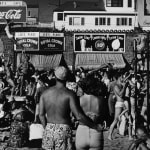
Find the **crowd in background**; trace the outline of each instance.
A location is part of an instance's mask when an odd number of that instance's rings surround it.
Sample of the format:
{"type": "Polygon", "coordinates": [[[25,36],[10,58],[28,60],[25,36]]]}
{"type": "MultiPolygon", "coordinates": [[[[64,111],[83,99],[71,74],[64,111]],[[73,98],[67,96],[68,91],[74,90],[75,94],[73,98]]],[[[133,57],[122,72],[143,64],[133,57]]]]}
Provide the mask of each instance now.
{"type": "MultiPolygon", "coordinates": [[[[113,132],[116,127],[119,133],[120,134],[125,136],[128,135],[130,140],[135,139],[135,120],[139,127],[140,126],[147,127],[147,75],[137,70],[137,80],[135,77],[134,70],[135,69],[131,68],[127,70],[123,69],[116,69],[110,68],[108,66],[94,70],[86,70],[81,67],[77,69],[73,73],[70,69],[67,78],[66,87],[74,92],[80,100],[80,104],[84,106],[83,101],[86,94],[91,95],[100,99],[100,106],[101,110],[99,113],[100,117],[98,117],[102,125],[104,130],[109,130],[109,134],[108,139],[113,140],[114,136],[113,132]],[[138,118],[136,121],[136,116],[138,118]]],[[[3,61],[0,67],[1,72],[0,75],[0,113],[1,111],[0,120],[0,128],[10,127],[11,137],[9,142],[10,146],[16,146],[20,147],[27,144],[31,147],[41,147],[41,141],[42,126],[40,126],[39,111],[39,105],[40,97],[45,90],[55,85],[56,83],[54,72],[54,68],[48,71],[40,71],[35,69],[33,65],[29,61],[29,57],[25,55],[24,59],[15,72],[13,72],[11,62],[10,64],[9,59],[3,61]],[[16,131],[20,131],[23,136],[19,137],[22,141],[18,144],[14,137],[16,131]],[[33,128],[33,124],[39,124],[36,127],[36,131],[39,129],[41,133],[36,133],[29,130],[33,128]],[[15,98],[16,96],[20,96],[21,101],[16,101],[15,98]],[[13,131],[12,128],[17,128],[13,131]]],[[[79,125],[78,120],[72,115],[72,128],[77,131],[79,125]]],[[[91,114],[87,116],[92,116],[91,114]]]]}

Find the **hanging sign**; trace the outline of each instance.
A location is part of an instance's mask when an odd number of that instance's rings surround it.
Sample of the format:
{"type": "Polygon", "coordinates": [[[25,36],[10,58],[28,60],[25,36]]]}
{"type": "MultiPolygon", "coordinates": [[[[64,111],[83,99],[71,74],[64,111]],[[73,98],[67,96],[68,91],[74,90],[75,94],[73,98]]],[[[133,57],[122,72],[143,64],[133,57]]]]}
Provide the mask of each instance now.
{"type": "Polygon", "coordinates": [[[64,33],[53,33],[41,32],[40,35],[39,44],[40,42],[40,50],[44,50],[57,51],[63,51],[64,49],[64,33]]]}
{"type": "Polygon", "coordinates": [[[14,49],[17,51],[23,50],[30,51],[35,51],[39,50],[39,32],[16,32],[15,34],[15,38],[17,45],[16,43],[14,49]]]}
{"type": "Polygon", "coordinates": [[[125,51],[124,46],[125,48],[125,34],[94,34],[90,33],[92,34],[75,34],[74,37],[75,42],[74,47],[75,45],[75,51],[80,52],[109,52],[113,51],[118,52],[123,52],[125,51]]]}
{"type": "Polygon", "coordinates": [[[26,22],[27,14],[27,6],[25,2],[21,1],[0,1],[0,23],[5,23],[7,19],[13,20],[13,22],[16,22],[21,23],[26,22]]]}

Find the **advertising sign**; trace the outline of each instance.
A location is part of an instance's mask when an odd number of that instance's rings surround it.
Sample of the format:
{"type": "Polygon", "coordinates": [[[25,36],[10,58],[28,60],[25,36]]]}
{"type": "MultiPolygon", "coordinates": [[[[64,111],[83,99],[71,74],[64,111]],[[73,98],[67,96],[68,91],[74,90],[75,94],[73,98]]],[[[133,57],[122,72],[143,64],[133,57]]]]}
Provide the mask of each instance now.
{"type": "Polygon", "coordinates": [[[63,51],[64,49],[64,34],[62,33],[49,33],[41,32],[40,35],[40,50],[44,50],[59,51],[63,51]]]}
{"type": "Polygon", "coordinates": [[[0,23],[2,23],[6,22],[6,19],[14,20],[12,21],[15,22],[21,23],[26,22],[27,14],[27,6],[25,2],[21,1],[0,1],[0,23]]]}
{"type": "Polygon", "coordinates": [[[113,51],[118,52],[124,52],[125,50],[125,34],[94,34],[90,33],[92,34],[75,34],[74,37],[74,46],[75,52],[86,52],[84,51],[93,52],[109,52],[113,51]]]}
{"type": "Polygon", "coordinates": [[[16,43],[14,49],[17,51],[23,50],[28,51],[35,51],[39,50],[39,32],[16,32],[15,35],[15,37],[17,44],[16,43]]]}

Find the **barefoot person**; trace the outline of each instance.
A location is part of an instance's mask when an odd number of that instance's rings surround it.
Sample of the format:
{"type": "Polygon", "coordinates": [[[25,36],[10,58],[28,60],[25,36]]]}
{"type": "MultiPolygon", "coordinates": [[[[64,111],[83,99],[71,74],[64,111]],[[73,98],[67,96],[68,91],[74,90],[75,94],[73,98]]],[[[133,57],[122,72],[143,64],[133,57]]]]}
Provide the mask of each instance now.
{"type": "Polygon", "coordinates": [[[102,128],[98,125],[97,125],[89,118],[84,114],[79,104],[79,102],[74,92],[67,89],[65,85],[66,84],[67,70],[67,69],[62,66],[60,66],[55,69],[54,73],[56,78],[56,85],[48,89],[41,95],[39,107],[39,116],[42,124],[45,129],[43,136],[42,143],[42,148],[46,150],[50,149],[53,150],[72,150],[72,140],[71,119],[70,115],[72,111],[76,118],[76,119],[80,121],[84,124],[92,128],[101,130],[100,129],[102,128]]]}
{"type": "Polygon", "coordinates": [[[114,86],[114,91],[116,99],[115,109],[115,113],[114,120],[111,125],[109,131],[108,139],[110,140],[114,139],[112,137],[113,131],[119,120],[119,116],[124,109],[125,106],[123,97],[125,93],[126,88],[128,84],[128,82],[124,83],[123,82],[123,78],[121,74],[119,73],[117,73],[116,76],[117,80],[115,85],[114,86]]]}

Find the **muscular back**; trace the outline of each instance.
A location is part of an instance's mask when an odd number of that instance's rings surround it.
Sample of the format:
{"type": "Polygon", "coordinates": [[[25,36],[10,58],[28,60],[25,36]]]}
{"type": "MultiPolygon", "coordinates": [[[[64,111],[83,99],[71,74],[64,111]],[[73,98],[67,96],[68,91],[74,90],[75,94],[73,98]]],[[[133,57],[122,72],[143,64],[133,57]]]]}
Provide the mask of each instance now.
{"type": "Polygon", "coordinates": [[[70,124],[70,111],[71,113],[70,105],[70,101],[71,101],[75,99],[72,99],[73,93],[65,88],[66,87],[57,88],[59,87],[54,86],[45,91],[41,97],[41,99],[43,102],[43,107],[47,115],[47,122],[62,124],[70,124]]]}

